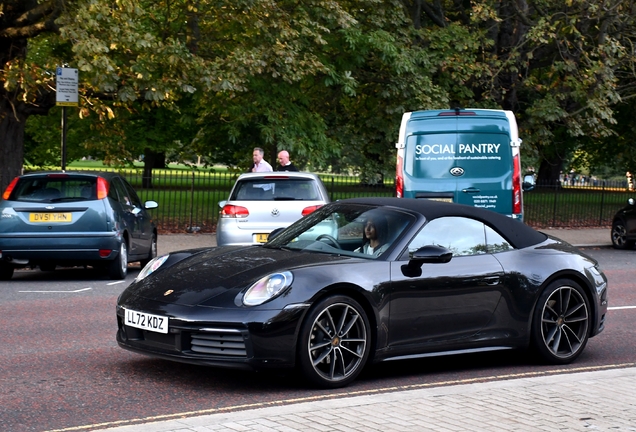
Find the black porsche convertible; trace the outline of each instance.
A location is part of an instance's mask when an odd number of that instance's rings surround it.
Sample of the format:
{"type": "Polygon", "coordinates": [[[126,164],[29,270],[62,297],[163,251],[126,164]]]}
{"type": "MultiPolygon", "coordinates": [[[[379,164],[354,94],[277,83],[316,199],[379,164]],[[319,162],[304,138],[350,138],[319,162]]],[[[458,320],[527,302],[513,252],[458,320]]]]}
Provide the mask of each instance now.
{"type": "Polygon", "coordinates": [[[544,361],[555,364],[569,363],[581,354],[589,338],[603,331],[607,310],[607,280],[595,261],[567,243],[537,231],[516,220],[490,211],[462,205],[428,200],[388,198],[360,198],[332,202],[281,231],[273,231],[267,244],[255,246],[230,246],[185,250],[153,259],[119,298],[116,310],[118,322],[117,342],[125,349],[170,360],[219,367],[256,369],[297,367],[312,384],[327,388],[341,387],[353,381],[367,363],[398,359],[504,349],[531,349],[544,361]]]}

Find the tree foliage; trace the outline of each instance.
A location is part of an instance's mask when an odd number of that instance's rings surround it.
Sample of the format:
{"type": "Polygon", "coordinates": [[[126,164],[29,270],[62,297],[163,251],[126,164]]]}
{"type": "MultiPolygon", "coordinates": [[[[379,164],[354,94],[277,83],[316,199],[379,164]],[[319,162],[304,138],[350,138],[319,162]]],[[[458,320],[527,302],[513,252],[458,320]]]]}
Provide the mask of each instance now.
{"type": "MultiPolygon", "coordinates": [[[[460,106],[510,109],[517,114],[528,159],[538,160],[540,178],[554,181],[566,160],[581,160],[592,166],[605,163],[619,147],[622,166],[634,166],[635,155],[624,136],[633,136],[633,122],[629,114],[636,89],[634,71],[635,1],[603,0],[384,0],[156,0],[8,0],[0,8],[0,54],[3,84],[0,106],[0,187],[22,167],[24,125],[31,114],[46,114],[54,104],[54,66],[65,64],[80,69],[80,107],[72,124],[82,132],[70,137],[74,147],[122,165],[142,155],[202,155],[209,163],[220,162],[242,169],[249,165],[252,147],[263,147],[271,163],[279,149],[289,150],[295,163],[317,169],[359,171],[365,181],[375,181],[393,170],[395,142],[402,113],[409,110],[460,106]]],[[[59,144],[51,131],[41,130],[53,121],[29,121],[28,151],[31,158],[50,160],[59,144]]]]}

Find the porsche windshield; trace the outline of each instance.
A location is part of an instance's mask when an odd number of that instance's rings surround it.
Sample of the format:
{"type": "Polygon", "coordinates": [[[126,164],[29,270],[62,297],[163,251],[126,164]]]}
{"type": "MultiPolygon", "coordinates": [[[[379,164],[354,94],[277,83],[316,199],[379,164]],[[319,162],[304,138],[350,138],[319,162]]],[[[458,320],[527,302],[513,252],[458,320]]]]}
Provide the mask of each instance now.
{"type": "Polygon", "coordinates": [[[281,248],[329,253],[363,257],[373,259],[379,258],[391,249],[395,241],[415,219],[411,214],[391,208],[354,204],[343,205],[335,203],[322,208],[297,222],[276,236],[266,244],[266,247],[281,248]]]}

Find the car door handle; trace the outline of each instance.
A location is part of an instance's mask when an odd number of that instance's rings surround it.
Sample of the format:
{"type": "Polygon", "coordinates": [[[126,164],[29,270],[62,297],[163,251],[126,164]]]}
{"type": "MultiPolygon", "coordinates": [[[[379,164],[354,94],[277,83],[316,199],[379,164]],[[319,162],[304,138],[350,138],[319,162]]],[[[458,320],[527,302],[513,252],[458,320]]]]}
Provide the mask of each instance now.
{"type": "Polygon", "coordinates": [[[473,187],[468,188],[462,189],[462,192],[465,193],[479,193],[480,191],[480,189],[473,187]]]}

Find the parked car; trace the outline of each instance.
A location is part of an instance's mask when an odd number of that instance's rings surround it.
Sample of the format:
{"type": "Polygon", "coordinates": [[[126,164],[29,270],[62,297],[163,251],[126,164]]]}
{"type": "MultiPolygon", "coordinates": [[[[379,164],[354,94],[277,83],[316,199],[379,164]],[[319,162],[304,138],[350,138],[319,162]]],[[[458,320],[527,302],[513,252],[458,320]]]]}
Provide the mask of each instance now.
{"type": "Polygon", "coordinates": [[[627,206],[619,210],[614,216],[612,224],[611,237],[613,247],[619,249],[633,249],[636,242],[636,208],[634,198],[629,198],[627,206]]]}
{"type": "Polygon", "coordinates": [[[119,297],[117,304],[117,344],[128,350],[175,361],[220,367],[254,369],[298,367],[309,381],[323,388],[343,387],[356,378],[365,364],[406,358],[531,347],[546,363],[566,364],[579,357],[589,339],[603,331],[607,310],[607,280],[595,261],[567,243],[540,233],[519,221],[491,211],[458,204],[406,198],[358,198],[333,202],[302,218],[261,246],[228,246],[180,251],[154,259],[119,297]],[[320,225],[332,227],[331,234],[314,228],[320,225]]]}
{"type": "Polygon", "coordinates": [[[142,202],[130,184],[120,175],[113,173],[39,172],[16,177],[4,192],[0,204],[0,280],[10,280],[15,268],[39,266],[42,271],[52,271],[58,266],[88,265],[105,269],[112,279],[125,279],[128,263],[138,261],[144,266],[157,255],[157,230],[148,210],[159,207],[155,201],[142,202]]]}
{"type": "Polygon", "coordinates": [[[240,245],[261,244],[266,242],[270,233],[277,228],[284,228],[302,217],[307,215],[329,202],[328,194],[320,178],[316,174],[300,172],[286,172],[276,173],[269,172],[265,173],[248,173],[240,175],[230,193],[228,200],[218,203],[221,208],[216,233],[217,245],[240,245]]]}

